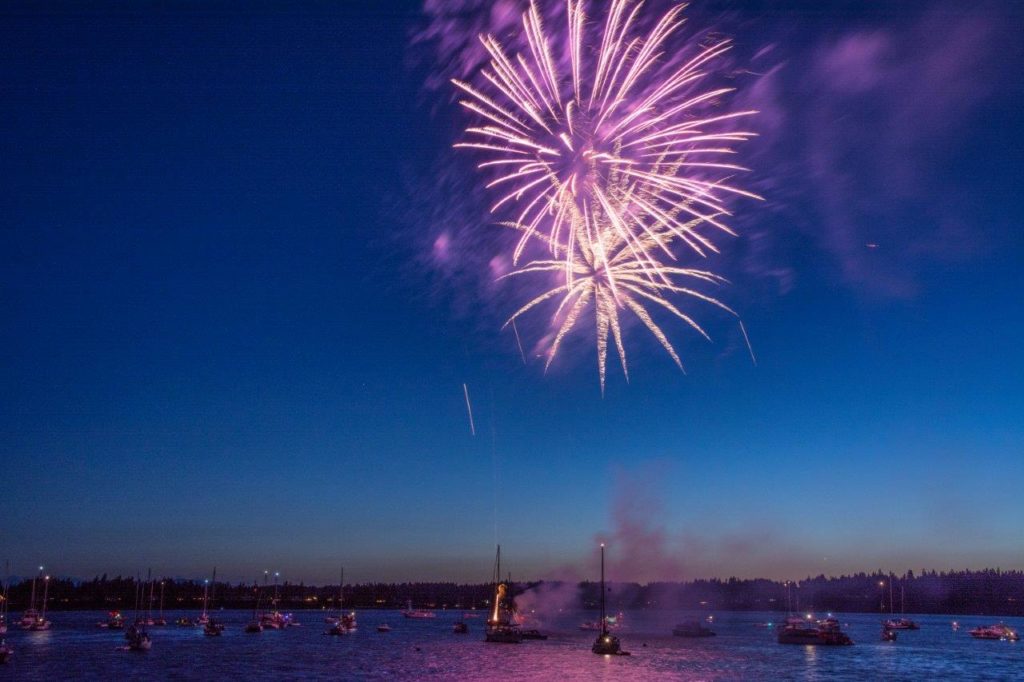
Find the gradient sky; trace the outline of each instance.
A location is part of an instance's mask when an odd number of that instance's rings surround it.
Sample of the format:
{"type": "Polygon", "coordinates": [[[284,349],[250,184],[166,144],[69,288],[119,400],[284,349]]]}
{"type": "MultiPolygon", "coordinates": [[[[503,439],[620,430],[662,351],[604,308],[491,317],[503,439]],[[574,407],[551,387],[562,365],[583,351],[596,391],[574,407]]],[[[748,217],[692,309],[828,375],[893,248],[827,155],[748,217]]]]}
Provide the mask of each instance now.
{"type": "Polygon", "coordinates": [[[328,581],[342,561],[351,580],[488,579],[496,537],[515,576],[577,576],[597,536],[611,537],[620,578],[787,577],[877,569],[1024,567],[1021,491],[1024,486],[1024,237],[1021,46],[1006,30],[1024,19],[1008,2],[967,9],[948,3],[786,2],[698,2],[693,21],[720,20],[749,56],[766,133],[746,158],[766,204],[742,207],[741,238],[727,245],[723,267],[734,281],[725,298],[742,313],[759,362],[755,368],[733,324],[721,320],[711,345],[674,332],[689,372],[682,376],[651,340],[632,334],[631,384],[611,369],[606,396],[599,393],[594,353],[585,337],[545,376],[541,362],[522,363],[512,337],[498,329],[518,299],[477,283],[471,259],[437,267],[428,249],[447,228],[422,203],[444,201],[434,175],[463,121],[448,92],[424,85],[441,70],[426,45],[409,46],[432,20],[417,3],[261,3],[256,11],[213,3],[2,5],[0,16],[0,552],[20,575],[41,563],[59,575],[132,574],[151,566],[159,574],[193,577],[217,565],[220,575],[247,580],[270,568],[293,580],[328,581]],[[462,383],[472,395],[477,436],[470,436],[462,383]]]}

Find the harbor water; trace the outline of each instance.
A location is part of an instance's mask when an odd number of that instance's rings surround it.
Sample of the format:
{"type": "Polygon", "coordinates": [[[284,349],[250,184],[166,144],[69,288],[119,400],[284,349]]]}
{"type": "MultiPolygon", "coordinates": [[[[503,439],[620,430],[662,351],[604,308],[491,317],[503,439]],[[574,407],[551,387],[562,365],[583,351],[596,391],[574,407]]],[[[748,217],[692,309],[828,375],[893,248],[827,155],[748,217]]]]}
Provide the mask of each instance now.
{"type": "Polygon", "coordinates": [[[670,635],[673,624],[708,615],[661,611],[627,612],[617,633],[630,657],[602,657],[589,652],[596,633],[579,630],[580,622],[594,619],[594,613],[565,613],[536,625],[551,636],[545,641],[525,641],[520,644],[490,644],[483,642],[484,618],[467,619],[469,634],[453,634],[453,624],[462,618],[462,611],[439,611],[433,619],[406,619],[397,611],[359,611],[357,631],[338,637],[327,636],[323,611],[296,611],[297,627],[252,634],[242,632],[251,611],[217,611],[216,618],[227,625],[222,637],[206,637],[201,628],[179,627],[172,623],[183,612],[167,612],[169,626],[149,628],[154,644],[149,652],[124,651],[123,632],[96,627],[107,618],[104,612],[52,612],[53,630],[42,632],[9,631],[5,637],[15,653],[0,669],[0,679],[207,680],[211,679],[438,680],[446,679],[575,680],[995,680],[1024,679],[1024,642],[974,640],[967,632],[972,627],[1001,621],[1024,631],[1024,619],[962,616],[912,616],[922,627],[917,631],[900,631],[897,642],[881,642],[878,614],[835,614],[856,645],[845,647],[786,646],[776,643],[776,629],[763,624],[783,620],[779,613],[716,613],[709,624],[718,636],[693,640],[670,635]],[[391,632],[377,633],[377,625],[390,624],[391,632]],[[950,626],[955,619],[962,625],[958,632],[950,626]]]}

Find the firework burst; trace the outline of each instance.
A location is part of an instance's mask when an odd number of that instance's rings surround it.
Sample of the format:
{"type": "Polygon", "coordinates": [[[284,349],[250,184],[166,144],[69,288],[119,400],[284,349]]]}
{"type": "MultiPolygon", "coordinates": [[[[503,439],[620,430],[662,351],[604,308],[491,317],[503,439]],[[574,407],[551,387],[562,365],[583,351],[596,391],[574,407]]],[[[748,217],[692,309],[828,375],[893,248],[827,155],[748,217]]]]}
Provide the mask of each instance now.
{"type": "Polygon", "coordinates": [[[479,120],[456,147],[472,149],[486,157],[477,167],[491,175],[487,187],[499,193],[490,211],[509,210],[514,217],[510,224],[522,233],[511,255],[516,275],[537,272],[560,273],[561,283],[522,307],[511,320],[546,300],[563,297],[553,320],[558,329],[548,350],[549,365],[564,338],[590,305],[596,311],[599,366],[603,388],[609,331],[626,370],[619,311],[627,309],[636,314],[681,367],[679,357],[645,307],[656,304],[704,334],[702,329],[667,298],[682,293],[720,305],[719,301],[677,284],[679,277],[721,282],[713,273],[676,266],[681,250],[700,257],[718,251],[709,233],[727,231],[729,196],[758,197],[731,184],[730,178],[745,168],[727,161],[733,145],[754,135],[732,127],[752,111],[706,113],[730,88],[700,89],[710,64],[731,47],[727,39],[704,46],[687,59],[666,56],[675,51],[668,41],[682,26],[682,4],[672,8],[646,31],[640,31],[642,1],[613,0],[597,40],[588,41],[582,0],[566,0],[566,31],[557,42],[546,32],[535,1],[522,15],[522,49],[514,54],[490,34],[480,38],[491,60],[481,71],[479,85],[453,81],[466,96],[460,103],[479,120]],[[531,244],[545,244],[550,257],[538,258],[528,251],[531,244]]]}
{"type": "MultiPolygon", "coordinates": [[[[534,260],[504,277],[516,277],[529,274],[550,273],[560,280],[558,284],[533,298],[510,317],[505,326],[512,324],[520,316],[546,301],[559,300],[558,306],[551,319],[556,331],[547,352],[546,369],[554,360],[565,337],[576,327],[585,311],[592,307],[595,315],[597,352],[601,388],[605,383],[609,335],[613,340],[624,374],[629,377],[620,313],[627,310],[637,317],[664,348],[679,367],[683,368],[681,359],[665,333],[648,311],[648,307],[655,306],[667,311],[704,337],[710,338],[698,322],[677,307],[668,297],[685,296],[708,303],[734,314],[730,308],[717,299],[681,283],[688,280],[695,283],[718,285],[725,283],[725,279],[709,271],[682,267],[658,261],[653,255],[644,261],[638,261],[624,238],[613,230],[605,230],[593,250],[582,242],[572,255],[569,268],[570,277],[565,277],[565,261],[559,258],[534,260]]],[[[638,239],[640,248],[651,249],[669,237],[668,227],[654,227],[638,239]]]]}

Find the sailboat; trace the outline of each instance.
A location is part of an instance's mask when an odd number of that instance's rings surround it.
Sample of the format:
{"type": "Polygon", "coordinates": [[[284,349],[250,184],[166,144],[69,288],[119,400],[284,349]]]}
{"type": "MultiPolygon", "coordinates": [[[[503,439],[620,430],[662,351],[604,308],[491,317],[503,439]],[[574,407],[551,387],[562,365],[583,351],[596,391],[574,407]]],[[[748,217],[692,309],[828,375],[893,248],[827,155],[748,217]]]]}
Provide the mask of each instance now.
{"type": "Polygon", "coordinates": [[[42,575],[44,567],[40,566],[38,575],[32,579],[29,608],[24,612],[19,622],[19,627],[23,630],[31,630],[33,625],[39,620],[39,612],[36,608],[36,593],[37,581],[42,575]]]}
{"type": "MultiPolygon", "coordinates": [[[[296,624],[293,620],[291,614],[286,615],[279,612],[277,608],[279,597],[278,581],[279,573],[275,571],[274,594],[272,601],[273,611],[261,614],[261,624],[266,628],[277,630],[292,626],[296,624]]],[[[269,572],[265,570],[265,587],[267,582],[269,572]]]]}
{"type": "Polygon", "coordinates": [[[262,633],[264,629],[259,615],[260,597],[260,592],[258,584],[254,582],[255,602],[251,621],[244,627],[244,632],[249,633],[262,633]]]}
{"type": "Polygon", "coordinates": [[[204,612],[200,620],[204,627],[204,636],[221,636],[225,626],[221,623],[215,621],[213,617],[209,616],[208,611],[209,603],[212,603],[214,600],[216,580],[216,566],[213,572],[209,593],[209,600],[204,603],[204,612]],[[205,618],[205,624],[203,621],[205,618]]]}
{"type": "Polygon", "coordinates": [[[152,646],[152,642],[146,629],[147,620],[140,616],[140,602],[145,592],[145,588],[140,583],[140,579],[137,578],[135,587],[136,587],[134,622],[126,629],[124,637],[127,642],[127,649],[133,651],[146,651],[150,650],[152,646]]]}
{"type": "Polygon", "coordinates": [[[48,599],[48,588],[50,580],[50,575],[43,576],[44,590],[41,610],[34,622],[27,628],[22,628],[34,631],[45,631],[51,629],[52,623],[46,619],[46,614],[48,599]]]}
{"type": "Polygon", "coordinates": [[[890,618],[883,625],[884,628],[890,630],[917,630],[921,628],[915,621],[905,617],[905,587],[901,579],[901,615],[898,619],[893,616],[892,609],[893,598],[892,593],[892,582],[890,579],[890,618]]]}
{"type": "Polygon", "coordinates": [[[508,601],[508,586],[501,581],[500,558],[500,545],[498,545],[493,575],[493,581],[495,594],[493,607],[490,618],[486,621],[485,636],[485,641],[493,643],[519,643],[523,640],[522,633],[513,618],[513,611],[508,601]]]}
{"type": "MultiPolygon", "coordinates": [[[[210,581],[208,579],[204,579],[203,605],[201,615],[195,622],[195,624],[205,626],[209,621],[208,609],[209,599],[209,585],[210,581]]],[[[214,577],[215,575],[216,568],[214,569],[214,577]]]]}
{"type": "Polygon", "coordinates": [[[604,559],[605,549],[605,544],[601,542],[601,583],[600,612],[601,632],[592,646],[592,653],[600,655],[630,655],[630,653],[622,650],[618,637],[609,632],[606,613],[605,563],[604,559]]]}
{"type": "Polygon", "coordinates": [[[344,573],[343,566],[340,570],[339,589],[338,603],[339,605],[337,618],[329,617],[326,620],[334,625],[325,632],[329,635],[344,635],[356,629],[356,624],[355,613],[345,614],[343,597],[344,573]]]}

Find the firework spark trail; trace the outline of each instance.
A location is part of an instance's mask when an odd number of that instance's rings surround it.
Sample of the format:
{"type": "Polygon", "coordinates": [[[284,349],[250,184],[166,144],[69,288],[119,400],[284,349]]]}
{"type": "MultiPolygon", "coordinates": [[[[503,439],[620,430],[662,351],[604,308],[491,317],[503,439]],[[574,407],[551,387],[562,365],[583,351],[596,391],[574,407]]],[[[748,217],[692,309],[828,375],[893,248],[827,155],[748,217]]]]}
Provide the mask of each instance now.
{"type": "Polygon", "coordinates": [[[562,45],[544,28],[536,0],[522,14],[522,38],[515,53],[489,34],[479,38],[490,59],[476,84],[452,80],[465,97],[459,103],[479,120],[454,147],[473,150],[484,157],[477,167],[491,177],[485,187],[499,192],[490,212],[509,210],[515,219],[503,223],[521,232],[512,254],[513,274],[546,273],[560,282],[516,311],[509,322],[541,303],[561,299],[551,322],[556,331],[548,348],[547,367],[555,357],[564,338],[592,307],[596,319],[599,372],[603,391],[609,332],[625,374],[626,362],[619,312],[628,309],[638,318],[682,369],[681,359],[647,309],[652,305],[672,314],[707,338],[705,330],[668,299],[683,294],[728,309],[714,298],[675,283],[682,276],[716,284],[725,281],[709,272],[676,265],[682,254],[701,258],[718,251],[709,233],[736,234],[726,225],[731,197],[761,198],[732,184],[730,179],[746,168],[728,161],[733,144],[750,139],[755,133],[735,129],[735,122],[756,112],[711,110],[732,88],[699,89],[713,62],[731,48],[729,40],[719,40],[696,50],[687,60],[670,40],[683,23],[681,4],[669,9],[647,32],[640,30],[642,1],[612,0],[597,41],[589,38],[583,0],[566,0],[567,33],[562,45]],[[535,256],[530,246],[544,246],[551,257],[535,256]]]}
{"type": "Polygon", "coordinates": [[[512,327],[516,341],[518,349],[520,353],[523,364],[526,365],[527,363],[526,356],[523,348],[518,330],[514,320],[512,320],[512,327]]]}
{"type": "Polygon", "coordinates": [[[757,360],[755,355],[744,324],[742,320],[739,320],[739,325],[748,349],[751,358],[754,366],[757,367],[757,360]]]}
{"type": "Polygon", "coordinates": [[[466,404],[469,422],[471,429],[471,433],[475,438],[476,434],[474,421],[472,409],[468,392],[468,388],[465,382],[463,385],[465,401],[466,404]]]}

